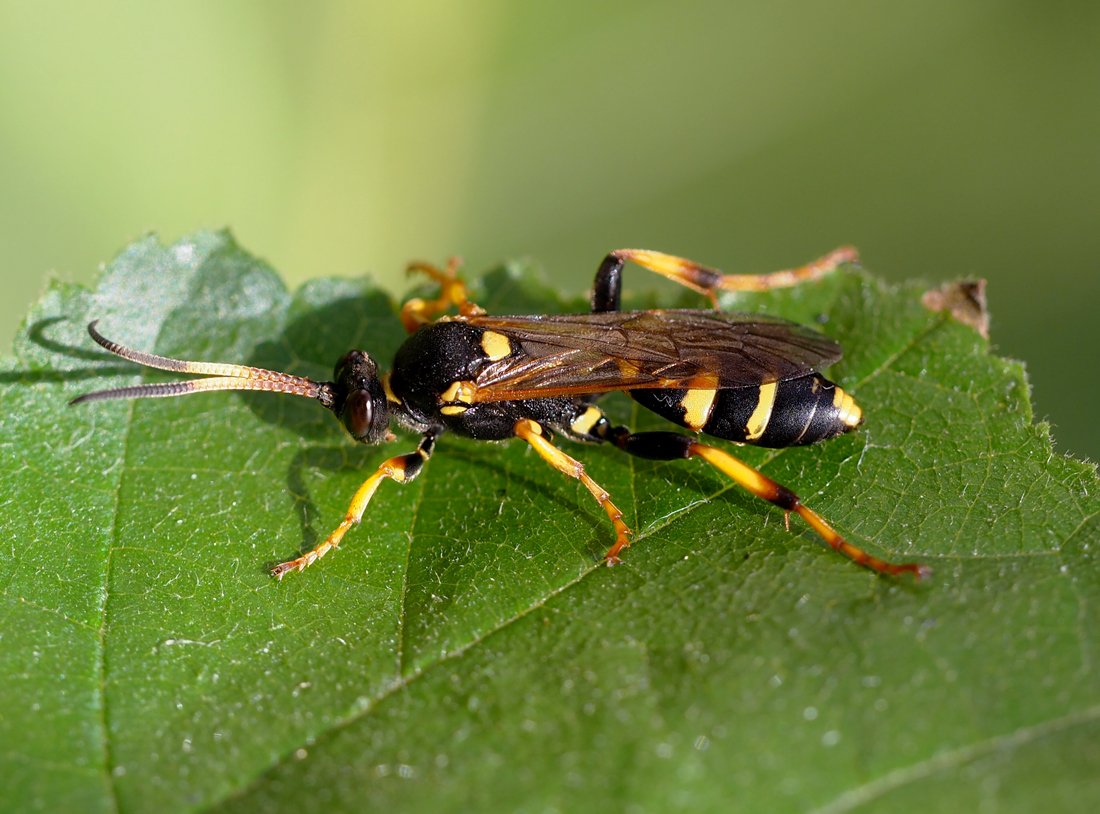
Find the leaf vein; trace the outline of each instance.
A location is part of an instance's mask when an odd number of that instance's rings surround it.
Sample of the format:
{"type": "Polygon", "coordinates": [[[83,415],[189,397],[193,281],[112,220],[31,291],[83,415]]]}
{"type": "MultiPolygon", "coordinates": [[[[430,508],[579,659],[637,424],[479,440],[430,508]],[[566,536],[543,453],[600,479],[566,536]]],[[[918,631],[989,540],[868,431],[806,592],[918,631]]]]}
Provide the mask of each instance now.
{"type": "Polygon", "coordinates": [[[845,791],[827,803],[812,810],[812,814],[842,814],[868,804],[895,790],[950,770],[955,769],[998,751],[1013,750],[1077,726],[1087,725],[1100,720],[1100,704],[1083,710],[1016,729],[1012,731],[940,752],[920,761],[894,769],[860,786],[845,791]]]}

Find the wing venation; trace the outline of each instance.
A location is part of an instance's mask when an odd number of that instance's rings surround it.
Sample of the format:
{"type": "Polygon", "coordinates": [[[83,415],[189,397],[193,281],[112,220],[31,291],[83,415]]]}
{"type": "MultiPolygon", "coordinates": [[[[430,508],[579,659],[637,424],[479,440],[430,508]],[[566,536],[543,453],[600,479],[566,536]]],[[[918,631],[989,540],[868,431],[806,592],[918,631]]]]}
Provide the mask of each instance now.
{"type": "Polygon", "coordinates": [[[697,387],[735,388],[791,379],[817,370],[841,359],[841,349],[835,342],[811,329],[788,321],[763,315],[690,310],[649,311],[539,316],[481,316],[468,319],[470,325],[504,334],[523,351],[484,366],[477,377],[475,401],[483,402],[562,395],[594,394],[620,390],[697,387]]]}

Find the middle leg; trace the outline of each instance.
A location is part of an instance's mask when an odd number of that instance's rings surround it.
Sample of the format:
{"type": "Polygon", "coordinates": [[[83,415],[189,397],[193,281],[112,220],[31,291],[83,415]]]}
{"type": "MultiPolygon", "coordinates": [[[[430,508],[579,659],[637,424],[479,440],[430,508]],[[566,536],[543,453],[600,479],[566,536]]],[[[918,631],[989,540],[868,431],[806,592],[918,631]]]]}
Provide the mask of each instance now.
{"type": "Polygon", "coordinates": [[[545,461],[564,474],[580,481],[598,501],[612,522],[616,532],[616,541],[606,557],[608,564],[612,565],[618,562],[617,552],[629,545],[631,530],[622,520],[622,511],[612,502],[608,493],[586,473],[583,464],[554,446],[539,423],[530,419],[522,419],[515,424],[515,435],[530,444],[545,461]]]}

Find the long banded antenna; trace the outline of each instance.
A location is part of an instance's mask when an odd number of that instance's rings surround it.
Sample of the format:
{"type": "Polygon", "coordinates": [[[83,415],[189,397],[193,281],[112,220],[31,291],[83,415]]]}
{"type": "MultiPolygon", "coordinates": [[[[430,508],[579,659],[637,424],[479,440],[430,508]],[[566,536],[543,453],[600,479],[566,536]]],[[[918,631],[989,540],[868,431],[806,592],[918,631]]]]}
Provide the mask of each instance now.
{"type": "Polygon", "coordinates": [[[241,365],[180,360],[135,350],[109,340],[96,330],[97,320],[88,324],[88,332],[94,341],[108,351],[122,358],[146,367],[175,372],[209,376],[213,378],[160,383],[152,383],[97,391],[81,395],[71,400],[70,405],[93,401],[140,398],[161,398],[221,390],[247,390],[275,392],[317,399],[326,407],[331,407],[333,400],[332,384],[316,382],[308,378],[266,369],[241,365]]]}

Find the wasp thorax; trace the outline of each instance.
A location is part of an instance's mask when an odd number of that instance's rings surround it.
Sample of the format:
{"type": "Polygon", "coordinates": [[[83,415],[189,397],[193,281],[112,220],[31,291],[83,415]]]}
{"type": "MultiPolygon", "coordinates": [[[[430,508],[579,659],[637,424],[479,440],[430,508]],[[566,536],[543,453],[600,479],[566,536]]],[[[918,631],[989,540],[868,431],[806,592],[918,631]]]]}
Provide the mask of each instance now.
{"type": "Polygon", "coordinates": [[[363,443],[376,443],[385,439],[388,430],[389,412],[386,396],[378,375],[377,364],[366,352],[352,349],[335,364],[332,408],[352,436],[363,443]]]}

